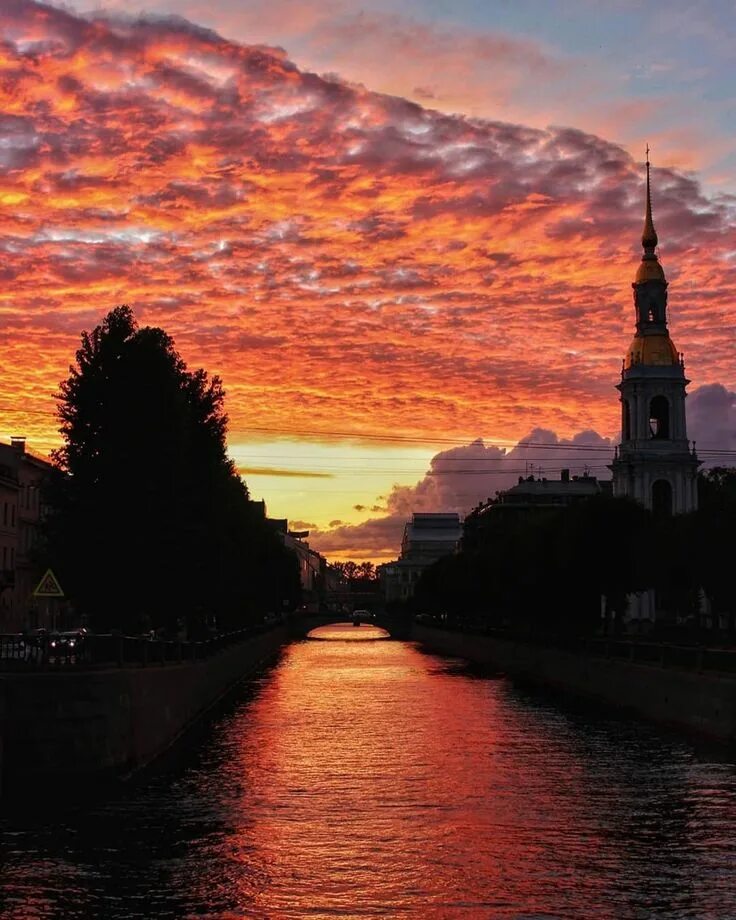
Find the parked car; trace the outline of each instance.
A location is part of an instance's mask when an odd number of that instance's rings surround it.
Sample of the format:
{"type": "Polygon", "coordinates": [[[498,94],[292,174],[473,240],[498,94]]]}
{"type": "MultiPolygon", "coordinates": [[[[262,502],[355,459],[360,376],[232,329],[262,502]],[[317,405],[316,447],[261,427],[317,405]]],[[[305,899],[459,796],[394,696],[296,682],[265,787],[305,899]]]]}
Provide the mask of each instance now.
{"type": "Polygon", "coordinates": [[[57,662],[64,661],[72,663],[76,662],[84,655],[85,643],[88,633],[85,627],[73,630],[55,632],[49,635],[48,642],[48,650],[49,660],[57,662]]]}

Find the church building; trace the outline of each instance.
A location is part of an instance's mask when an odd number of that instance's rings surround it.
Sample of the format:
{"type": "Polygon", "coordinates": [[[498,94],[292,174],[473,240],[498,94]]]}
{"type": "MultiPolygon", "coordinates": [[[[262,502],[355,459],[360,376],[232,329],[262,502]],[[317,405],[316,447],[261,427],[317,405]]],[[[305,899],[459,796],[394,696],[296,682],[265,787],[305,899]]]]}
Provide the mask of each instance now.
{"type": "Polygon", "coordinates": [[[678,353],[669,335],[667,319],[667,280],[655,251],[658,241],[652,217],[650,167],[647,156],[646,211],[642,242],[644,252],[632,286],[636,317],[636,331],[623,362],[619,389],[622,412],[621,442],[612,465],[614,495],[633,497],[658,516],[689,512],[697,508],[697,472],[700,462],[687,437],[685,404],[687,380],[685,374],[683,355],[678,353]]]}

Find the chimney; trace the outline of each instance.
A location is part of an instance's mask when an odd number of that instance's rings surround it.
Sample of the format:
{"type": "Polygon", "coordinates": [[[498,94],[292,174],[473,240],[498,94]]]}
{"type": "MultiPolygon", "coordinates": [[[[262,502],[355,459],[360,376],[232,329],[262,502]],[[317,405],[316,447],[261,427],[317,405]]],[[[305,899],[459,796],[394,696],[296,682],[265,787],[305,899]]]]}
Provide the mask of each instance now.
{"type": "Polygon", "coordinates": [[[568,469],[562,469],[561,472],[561,481],[565,483],[569,482],[570,480],[570,470],[568,469]]]}
{"type": "Polygon", "coordinates": [[[10,443],[11,441],[11,447],[23,455],[25,452],[26,442],[26,438],[23,436],[11,436],[10,443]]]}

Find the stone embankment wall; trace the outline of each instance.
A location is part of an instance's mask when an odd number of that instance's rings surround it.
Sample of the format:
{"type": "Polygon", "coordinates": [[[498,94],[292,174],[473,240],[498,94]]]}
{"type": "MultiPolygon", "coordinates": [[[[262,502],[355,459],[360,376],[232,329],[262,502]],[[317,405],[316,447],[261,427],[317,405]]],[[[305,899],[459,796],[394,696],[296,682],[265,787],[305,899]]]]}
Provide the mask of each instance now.
{"type": "Polygon", "coordinates": [[[721,742],[736,743],[736,677],[710,672],[688,671],[583,654],[487,636],[452,632],[414,624],[413,637],[431,650],[495,667],[512,677],[519,678],[626,709],[637,715],[656,722],[721,742]]]}
{"type": "Polygon", "coordinates": [[[288,629],[280,627],[222,651],[206,660],[179,664],[94,671],[9,674],[0,678],[0,746],[4,793],[52,787],[58,789],[126,775],[136,771],[165,751],[230,689],[274,655],[289,638],[288,629]]]}

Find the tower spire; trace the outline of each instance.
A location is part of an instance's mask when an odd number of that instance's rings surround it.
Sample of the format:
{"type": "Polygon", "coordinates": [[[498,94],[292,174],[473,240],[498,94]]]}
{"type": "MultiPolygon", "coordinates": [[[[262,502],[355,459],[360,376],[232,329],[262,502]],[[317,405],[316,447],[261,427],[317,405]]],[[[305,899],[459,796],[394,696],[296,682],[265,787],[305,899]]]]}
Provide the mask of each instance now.
{"type": "Polygon", "coordinates": [[[642,245],[647,255],[654,255],[654,250],[658,243],[658,238],[653,224],[651,200],[649,148],[647,143],[646,150],[646,169],[647,173],[646,184],[646,211],[644,227],[642,237],[642,245]]]}

